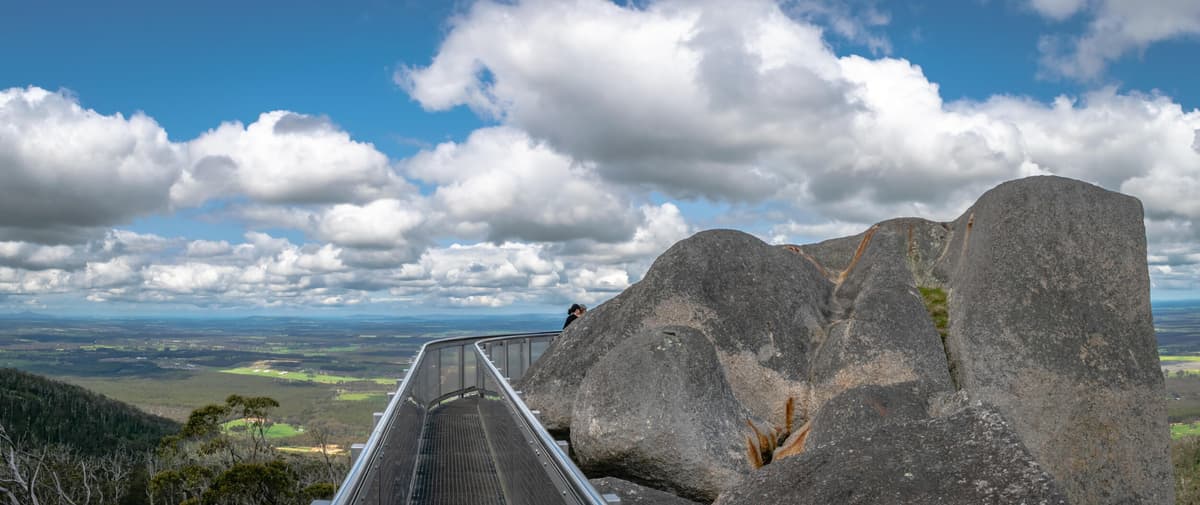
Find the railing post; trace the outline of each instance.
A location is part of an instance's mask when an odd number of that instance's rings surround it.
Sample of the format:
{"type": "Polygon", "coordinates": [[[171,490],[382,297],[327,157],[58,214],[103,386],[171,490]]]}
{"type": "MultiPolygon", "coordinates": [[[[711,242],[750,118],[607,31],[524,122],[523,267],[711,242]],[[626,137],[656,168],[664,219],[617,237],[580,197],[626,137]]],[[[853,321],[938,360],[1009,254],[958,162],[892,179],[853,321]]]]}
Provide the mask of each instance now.
{"type": "Polygon", "coordinates": [[[467,351],[467,345],[459,346],[458,364],[459,378],[459,398],[464,397],[466,387],[465,380],[465,355],[467,351]]]}
{"type": "Polygon", "coordinates": [[[520,366],[521,370],[517,377],[523,377],[528,368],[530,363],[529,358],[530,343],[528,338],[522,338],[520,345],[521,350],[520,353],[520,366]]]}
{"type": "Polygon", "coordinates": [[[436,359],[434,363],[435,367],[435,374],[437,386],[437,390],[433,398],[440,398],[443,393],[442,388],[441,363],[441,355],[444,349],[438,349],[436,359]]]}

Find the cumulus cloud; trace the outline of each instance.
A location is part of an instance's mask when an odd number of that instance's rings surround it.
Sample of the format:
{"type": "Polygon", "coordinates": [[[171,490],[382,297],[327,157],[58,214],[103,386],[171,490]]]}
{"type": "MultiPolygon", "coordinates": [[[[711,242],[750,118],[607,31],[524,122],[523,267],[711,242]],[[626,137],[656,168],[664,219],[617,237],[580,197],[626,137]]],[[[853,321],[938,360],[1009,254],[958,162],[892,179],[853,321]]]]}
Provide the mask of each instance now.
{"type": "MultiPolygon", "coordinates": [[[[643,6],[620,6],[610,2],[579,0],[572,2],[479,2],[455,21],[429,66],[402,68],[395,80],[431,112],[464,105],[591,169],[600,179],[623,187],[652,189],[677,198],[703,197],[726,202],[782,202],[807,215],[842,223],[870,223],[903,214],[951,220],[990,186],[1011,178],[1050,173],[1079,178],[1142,197],[1152,220],[1194,217],[1193,189],[1200,160],[1194,147],[1200,111],[1185,111],[1168,97],[1101,89],[1078,98],[1062,97],[1050,104],[1008,96],[947,103],[919,66],[903,59],[836,55],[829,49],[817,15],[803,16],[804,3],[745,2],[736,13],[705,2],[658,2],[643,6]]],[[[1050,15],[1067,16],[1092,4],[1046,1],[1035,6],[1050,15]]],[[[1120,2],[1109,1],[1103,9],[1118,9],[1120,2]]],[[[827,12],[810,6],[809,13],[827,12]]]]}
{"type": "Polygon", "coordinates": [[[82,260],[76,248],[64,245],[48,246],[31,243],[7,241],[0,243],[0,265],[28,270],[65,269],[77,268],[83,264],[82,260]]]}
{"type": "Polygon", "coordinates": [[[380,199],[365,205],[341,204],[333,206],[322,213],[315,220],[314,236],[336,244],[362,248],[393,249],[409,245],[412,232],[424,223],[425,213],[418,206],[395,199],[380,199]]]}
{"type": "Polygon", "coordinates": [[[454,229],[462,236],[481,234],[488,240],[502,242],[509,240],[558,241],[588,238],[606,242],[614,242],[628,239],[634,231],[639,217],[622,188],[616,187],[598,176],[591,166],[554,151],[543,142],[535,141],[522,131],[506,127],[478,129],[463,143],[447,142],[419,153],[405,162],[406,172],[410,177],[437,184],[433,199],[446,228],[454,229]]]}
{"type": "MultiPolygon", "coordinates": [[[[600,302],[640,279],[656,255],[697,230],[681,209],[713,203],[738,215],[704,219],[744,227],[750,214],[772,242],[806,242],[857,233],[878,220],[905,215],[951,220],[988,188],[1004,180],[1046,172],[1078,178],[1141,197],[1146,207],[1153,278],[1157,289],[1199,289],[1200,202],[1200,111],[1186,111],[1167,96],[1102,89],[1046,103],[1018,96],[948,103],[916,63],[893,57],[837,56],[829,37],[843,37],[887,55],[886,38],[871,39],[888,20],[875,2],[747,1],[734,11],[717,2],[661,1],[630,6],[602,0],[534,1],[510,3],[481,1],[452,21],[440,49],[426,67],[404,67],[394,78],[430,112],[466,105],[496,124],[397,161],[352,137],[329,118],[284,111],[267,112],[250,124],[225,123],[190,141],[173,144],[149,117],[103,116],[84,109],[71,97],[36,89],[7,90],[0,101],[0,133],[0,170],[28,193],[62,201],[68,193],[47,182],[85,173],[70,211],[9,199],[10,186],[0,187],[0,297],[82,292],[94,301],[168,302],[212,306],[343,306],[384,303],[412,306],[490,307],[600,302]],[[169,209],[202,208],[216,200],[220,209],[207,218],[236,220],[252,229],[240,239],[190,240],[111,229],[135,217],[169,209]],[[69,134],[83,139],[78,152],[100,149],[98,157],[40,147],[41,139],[69,134]],[[130,199],[108,203],[87,195],[115,192],[130,199]],[[129,166],[162,179],[121,178],[129,166]],[[302,244],[274,233],[280,228],[304,233],[302,244]]],[[[1032,7],[1055,19],[1100,12],[1100,1],[1033,0],[1032,7]]]]}
{"type": "Polygon", "coordinates": [[[917,65],[902,59],[835,55],[825,44],[821,28],[790,16],[771,2],[748,2],[735,14],[705,3],[658,2],[639,9],[605,2],[581,0],[574,2],[478,3],[455,23],[429,67],[403,69],[396,77],[424,107],[436,111],[463,104],[498,118],[564,156],[592,166],[598,176],[613,183],[651,188],[682,199],[699,195],[721,201],[785,201],[847,222],[869,222],[901,214],[948,219],[990,186],[1007,179],[1043,173],[1064,173],[1117,188],[1151,166],[1175,175],[1192,169],[1196,112],[1186,113],[1167,98],[1100,91],[1077,102],[1065,98],[1050,105],[1004,96],[985,102],[946,102],[917,65]],[[1144,140],[1155,139],[1166,151],[1153,151],[1144,140]]]}
{"type": "MultiPolygon", "coordinates": [[[[458,244],[428,249],[417,262],[404,265],[392,272],[393,287],[388,291],[391,295],[420,303],[466,307],[497,307],[525,301],[544,300],[547,294],[560,291],[565,266],[562,261],[553,258],[544,244],[510,243],[497,244],[484,242],[468,245],[458,244]]],[[[557,296],[550,296],[557,302],[557,296]]]]}
{"type": "MultiPolygon", "coordinates": [[[[598,169],[608,180],[666,188],[677,194],[757,198],[769,193],[774,182],[768,174],[733,170],[755,157],[764,145],[757,128],[747,128],[750,118],[740,109],[720,110],[727,104],[738,105],[751,98],[769,113],[768,101],[786,95],[789,102],[829,103],[829,98],[784,81],[775,83],[771,96],[760,95],[758,75],[726,64],[741,63],[738,53],[747,45],[770,66],[797,49],[796,59],[814,55],[810,44],[791,44],[797,38],[807,38],[820,47],[820,30],[786,22],[786,16],[776,8],[771,14],[777,19],[753,19],[754,7],[736,16],[743,27],[762,22],[745,40],[725,42],[725,34],[741,35],[719,16],[704,16],[705,10],[689,4],[653,4],[645,10],[624,8],[608,2],[580,1],[572,2],[530,2],[513,5],[479,2],[455,24],[429,67],[403,69],[396,78],[427,110],[443,110],[460,104],[499,118],[578,160],[599,162],[598,169]],[[707,55],[707,76],[699,72],[707,55]],[[729,82],[726,77],[740,78],[747,82],[729,82]],[[711,52],[697,48],[714,45],[711,52]]],[[[758,121],[770,115],[750,114],[758,121]]]]}
{"type": "Polygon", "coordinates": [[[797,244],[813,243],[832,238],[852,236],[867,230],[873,223],[851,223],[836,221],[809,223],[804,223],[793,221],[773,225],[770,229],[768,242],[776,244],[784,244],[788,243],[797,244]]]}
{"type": "Polygon", "coordinates": [[[1092,181],[1108,188],[1133,194],[1142,198],[1148,216],[1153,219],[1176,218],[1200,218],[1200,203],[1187,195],[1200,194],[1200,154],[1191,148],[1195,129],[1200,127],[1200,111],[1184,111],[1181,106],[1165,96],[1136,94],[1121,95],[1109,88],[1088,94],[1079,102],[1063,97],[1046,106],[1029,100],[1004,97],[994,98],[977,108],[996,121],[1012,124],[1018,129],[1025,157],[1043,169],[1057,174],[1092,181]]]}
{"type": "Polygon", "coordinates": [[[1133,51],[1143,51],[1153,44],[1162,41],[1200,36],[1200,3],[1190,0],[1030,0],[1030,6],[1040,14],[1054,20],[1062,20],[1083,12],[1089,18],[1085,32],[1078,35],[1056,35],[1043,37],[1039,43],[1043,69],[1053,75],[1083,80],[1092,80],[1102,76],[1108,64],[1133,51]]]}
{"type": "Polygon", "coordinates": [[[641,207],[642,220],[630,239],[619,243],[605,243],[592,240],[580,240],[563,243],[555,250],[560,254],[571,258],[575,261],[587,265],[630,265],[629,271],[639,277],[653,259],[676,242],[689,236],[696,231],[689,225],[677,206],[669,202],[659,205],[645,205],[641,207]]]}
{"type": "Polygon", "coordinates": [[[70,94],[31,87],[0,90],[0,203],[0,239],[58,243],[82,242],[103,232],[107,227],[125,223],[137,216],[165,209],[167,205],[167,190],[178,178],[186,157],[181,149],[168,140],[166,132],[152,119],[139,112],[127,118],[121,114],[104,115],[83,107],[70,94]]]}
{"type": "Polygon", "coordinates": [[[231,214],[257,228],[278,228],[302,231],[312,239],[355,249],[354,256],[363,264],[374,263],[389,257],[389,265],[412,260],[431,242],[429,215],[433,212],[424,198],[398,199],[385,198],[362,204],[349,203],[311,207],[279,206],[257,204],[238,206],[231,214]]]}
{"type": "Polygon", "coordinates": [[[64,293],[72,290],[73,277],[71,273],[60,269],[38,270],[29,270],[0,266],[0,294],[17,295],[35,295],[53,293],[64,293]]]}
{"type": "Polygon", "coordinates": [[[191,162],[170,192],[172,202],[179,206],[194,206],[212,198],[242,194],[259,201],[275,203],[314,203],[365,202],[379,198],[398,195],[412,191],[393,171],[387,157],[369,144],[355,141],[326,118],[309,116],[287,111],[262,113],[256,121],[248,125],[237,122],[224,123],[188,143],[187,150],[191,162]]]}
{"type": "Polygon", "coordinates": [[[195,240],[188,243],[186,250],[186,255],[192,257],[209,257],[231,253],[233,249],[229,242],[223,241],[195,240]]]}
{"type": "Polygon", "coordinates": [[[139,217],[173,208],[197,206],[214,199],[249,197],[248,206],[261,212],[263,220],[293,218],[283,224],[297,229],[320,223],[297,222],[284,204],[366,205],[376,200],[415,194],[415,190],[394,172],[391,161],[370,144],[355,141],[327,118],[284,111],[266,112],[247,127],[237,122],[225,123],[189,142],[173,143],[153,119],[139,112],[127,118],[121,114],[104,115],[81,106],[75,97],[34,87],[0,90],[0,174],[5,184],[0,185],[0,241],[29,242],[44,244],[78,244],[103,238],[107,230],[139,217]]]}

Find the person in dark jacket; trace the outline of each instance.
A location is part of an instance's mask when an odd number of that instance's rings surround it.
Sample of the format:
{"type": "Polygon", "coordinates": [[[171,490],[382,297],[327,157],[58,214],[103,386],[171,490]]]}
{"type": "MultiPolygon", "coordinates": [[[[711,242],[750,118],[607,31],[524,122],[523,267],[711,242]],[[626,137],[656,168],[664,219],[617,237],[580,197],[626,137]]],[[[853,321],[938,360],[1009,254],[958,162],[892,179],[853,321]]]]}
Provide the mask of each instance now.
{"type": "Polygon", "coordinates": [[[584,304],[573,304],[568,310],[568,315],[563,326],[563,330],[568,326],[575,320],[580,317],[586,312],[587,308],[584,304]]]}

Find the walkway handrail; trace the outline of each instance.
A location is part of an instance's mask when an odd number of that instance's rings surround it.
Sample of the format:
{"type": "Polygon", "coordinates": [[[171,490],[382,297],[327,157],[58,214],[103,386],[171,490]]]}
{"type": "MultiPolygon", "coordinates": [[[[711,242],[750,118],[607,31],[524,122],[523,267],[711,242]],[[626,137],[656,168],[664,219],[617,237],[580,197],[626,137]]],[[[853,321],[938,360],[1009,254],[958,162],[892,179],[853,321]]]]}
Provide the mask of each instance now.
{"type": "Polygon", "coordinates": [[[427,348],[432,344],[439,343],[449,339],[440,339],[427,342],[421,346],[418,352],[410,362],[404,376],[384,412],[381,420],[374,426],[362,453],[355,457],[351,468],[331,502],[336,505],[347,505],[351,504],[362,486],[362,482],[366,475],[366,470],[379,450],[380,444],[392,424],[399,403],[403,401],[411,390],[415,373],[425,356],[427,348]]]}
{"type": "Polygon", "coordinates": [[[394,395],[374,427],[368,440],[354,460],[350,471],[330,503],[334,505],[355,505],[383,503],[408,503],[413,489],[383,489],[391,479],[413,472],[417,448],[405,446],[414,435],[419,439],[422,426],[431,409],[447,399],[477,391],[482,402],[486,384],[494,383],[497,395],[489,397],[497,409],[503,403],[510,414],[500,414],[502,418],[513,417],[535,441],[519,441],[539,457],[546,456],[541,466],[558,477],[553,487],[560,491],[565,503],[604,505],[605,501],[552,438],[508,382],[507,378],[491,360],[486,350],[488,345],[503,345],[506,371],[519,376],[532,361],[532,357],[521,354],[520,364],[514,371],[508,361],[510,340],[522,340],[521,353],[533,354],[533,338],[542,341],[559,333],[544,332],[483,336],[453,337],[426,342],[411,361],[394,395]],[[459,378],[443,374],[443,359],[457,360],[457,364],[447,364],[446,372],[457,371],[459,378]],[[467,368],[474,368],[468,380],[467,368]]]}
{"type": "Polygon", "coordinates": [[[526,426],[534,435],[543,452],[550,457],[562,477],[567,483],[579,502],[588,505],[603,505],[607,503],[601,495],[588,481],[586,477],[556,442],[528,407],[486,354],[483,346],[489,343],[510,339],[515,337],[497,337],[478,341],[474,345],[478,356],[483,358],[484,370],[492,376],[503,391],[502,395],[508,405],[516,411],[526,426]]]}

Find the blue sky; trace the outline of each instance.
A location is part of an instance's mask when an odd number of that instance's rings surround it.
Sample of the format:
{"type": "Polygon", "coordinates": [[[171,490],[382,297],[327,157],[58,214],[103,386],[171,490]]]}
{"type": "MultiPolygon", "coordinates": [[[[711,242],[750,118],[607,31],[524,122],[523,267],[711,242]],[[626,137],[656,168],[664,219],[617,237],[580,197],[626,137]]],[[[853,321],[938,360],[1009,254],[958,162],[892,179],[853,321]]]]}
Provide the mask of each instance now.
{"type": "Polygon", "coordinates": [[[159,2],[6,2],[0,24],[0,133],[0,172],[11,184],[0,184],[0,268],[0,311],[26,309],[90,314],[223,312],[420,313],[452,311],[555,311],[572,301],[600,302],[639,279],[656,254],[694,231],[716,226],[741,228],[772,242],[806,242],[855,233],[876,221],[901,214],[951,220],[986,189],[1004,180],[1044,172],[1078,178],[1141,197],[1146,207],[1154,299],[1200,298],[1200,203],[1200,64],[1200,7],[1166,0],[1018,0],[905,2],[749,1],[733,12],[720,2],[577,2],[210,2],[189,5],[159,2]],[[860,192],[828,193],[850,173],[862,182],[860,192]]]}

